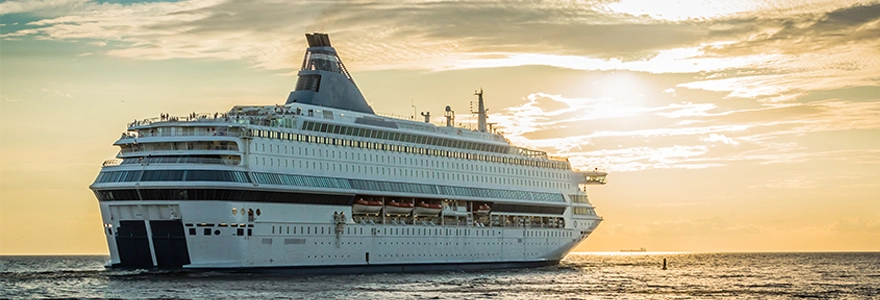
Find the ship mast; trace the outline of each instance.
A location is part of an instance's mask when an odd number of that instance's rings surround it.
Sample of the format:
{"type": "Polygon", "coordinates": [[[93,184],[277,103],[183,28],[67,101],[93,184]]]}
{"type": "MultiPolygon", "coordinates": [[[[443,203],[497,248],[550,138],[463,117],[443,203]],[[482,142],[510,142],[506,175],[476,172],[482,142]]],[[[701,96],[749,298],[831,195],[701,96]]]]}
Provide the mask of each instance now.
{"type": "Polygon", "coordinates": [[[481,87],[478,93],[476,90],[474,95],[478,96],[478,112],[474,112],[478,114],[478,131],[483,132],[487,132],[486,114],[486,110],[484,105],[483,96],[483,91],[481,87]]]}

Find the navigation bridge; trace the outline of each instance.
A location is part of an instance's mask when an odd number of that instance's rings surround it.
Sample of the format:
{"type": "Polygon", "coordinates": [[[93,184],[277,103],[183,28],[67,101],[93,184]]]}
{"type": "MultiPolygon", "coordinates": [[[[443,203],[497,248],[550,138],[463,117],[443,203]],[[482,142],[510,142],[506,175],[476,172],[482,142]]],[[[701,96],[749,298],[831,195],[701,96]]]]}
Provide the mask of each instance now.
{"type": "Polygon", "coordinates": [[[587,171],[582,171],[578,172],[583,178],[583,184],[598,185],[602,185],[606,184],[607,172],[601,171],[597,169],[587,171]]]}

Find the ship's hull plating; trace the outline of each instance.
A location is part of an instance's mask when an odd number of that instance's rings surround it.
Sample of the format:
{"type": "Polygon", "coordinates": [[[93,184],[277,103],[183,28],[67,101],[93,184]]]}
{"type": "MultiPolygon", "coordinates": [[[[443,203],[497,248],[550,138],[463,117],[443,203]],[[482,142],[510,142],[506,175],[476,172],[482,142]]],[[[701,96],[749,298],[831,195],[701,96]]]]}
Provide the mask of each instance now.
{"type": "Polygon", "coordinates": [[[218,201],[102,201],[101,206],[111,258],[107,267],[132,268],[171,268],[202,270],[264,272],[325,273],[410,272],[537,267],[555,264],[576,245],[590,233],[574,228],[499,227],[420,223],[413,224],[393,223],[379,224],[354,221],[351,217],[351,206],[344,206],[218,201]]]}

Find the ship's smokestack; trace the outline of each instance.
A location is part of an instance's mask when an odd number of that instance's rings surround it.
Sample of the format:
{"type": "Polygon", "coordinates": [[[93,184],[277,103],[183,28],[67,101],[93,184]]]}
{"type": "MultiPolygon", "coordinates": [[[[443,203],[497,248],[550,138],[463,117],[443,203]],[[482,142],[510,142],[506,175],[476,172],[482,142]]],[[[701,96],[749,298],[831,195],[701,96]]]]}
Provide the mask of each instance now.
{"type": "Polygon", "coordinates": [[[353,111],[370,114],[374,114],[373,110],[368,104],[330,42],[329,35],[322,33],[305,34],[309,46],[306,50],[301,68],[299,72],[295,88],[289,95],[286,104],[303,103],[353,111]]]}

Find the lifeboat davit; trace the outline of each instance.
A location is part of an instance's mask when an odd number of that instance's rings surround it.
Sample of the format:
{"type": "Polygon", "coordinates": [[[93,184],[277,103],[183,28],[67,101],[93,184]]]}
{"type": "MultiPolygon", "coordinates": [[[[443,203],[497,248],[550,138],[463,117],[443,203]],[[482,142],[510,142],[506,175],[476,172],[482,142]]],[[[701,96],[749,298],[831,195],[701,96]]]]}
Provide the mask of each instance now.
{"type": "Polygon", "coordinates": [[[442,208],[440,204],[432,204],[421,202],[415,206],[414,210],[414,214],[418,216],[436,216],[440,213],[442,208]]]}
{"type": "Polygon", "coordinates": [[[377,214],[381,210],[382,206],[381,202],[375,201],[367,201],[363,199],[358,199],[353,203],[352,210],[353,214],[377,214]]]}
{"type": "Polygon", "coordinates": [[[487,204],[484,204],[479,206],[476,212],[479,214],[487,214],[491,211],[491,207],[487,204]]]}
{"type": "Polygon", "coordinates": [[[386,203],[384,207],[385,214],[398,215],[405,215],[410,213],[413,209],[413,203],[397,202],[392,200],[386,203]]]}

